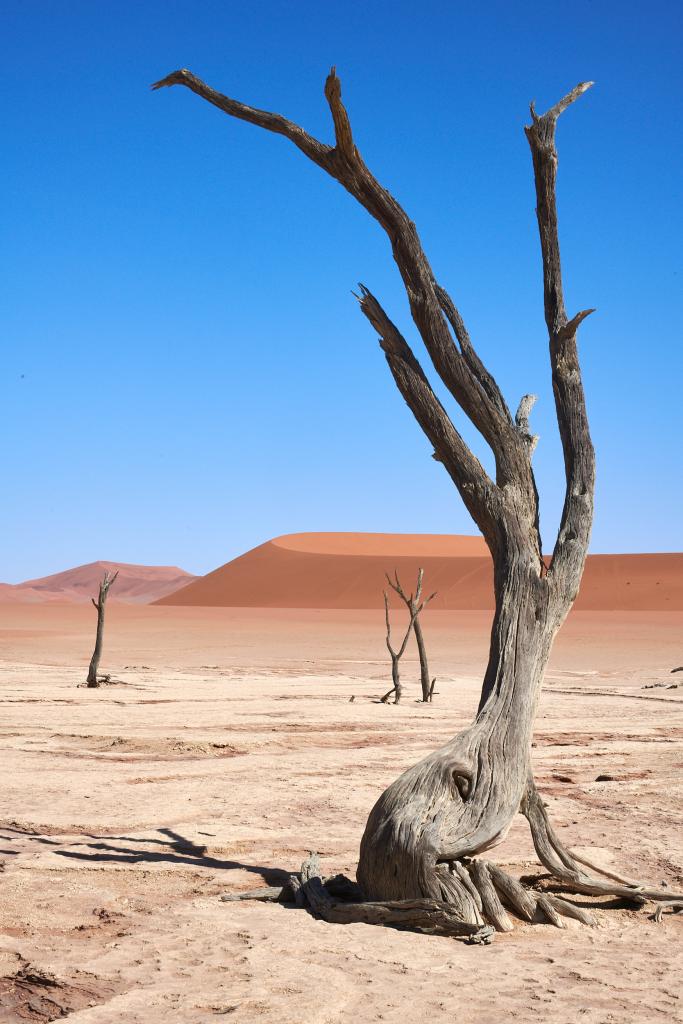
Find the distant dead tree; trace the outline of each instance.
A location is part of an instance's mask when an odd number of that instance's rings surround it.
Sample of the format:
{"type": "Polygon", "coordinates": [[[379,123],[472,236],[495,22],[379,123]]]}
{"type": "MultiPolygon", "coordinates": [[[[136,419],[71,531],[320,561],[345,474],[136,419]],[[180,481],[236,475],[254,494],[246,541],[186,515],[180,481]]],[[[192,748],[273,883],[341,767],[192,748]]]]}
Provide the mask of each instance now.
{"type": "Polygon", "coordinates": [[[412,630],[418,626],[419,615],[424,608],[435,595],[434,593],[420,603],[423,571],[419,569],[416,593],[407,597],[400,587],[398,575],[394,584],[387,574],[387,579],[391,587],[399,594],[406,604],[409,612],[409,622],[402,642],[398,652],[394,650],[391,641],[391,633],[389,603],[388,593],[384,591],[385,618],[386,624],[386,645],[391,657],[393,686],[381,699],[381,703],[387,703],[391,695],[395,694],[394,704],[399,704],[402,694],[402,687],[400,681],[399,662],[405,651],[412,630]]]}
{"type": "MultiPolygon", "coordinates": [[[[494,929],[507,930],[512,926],[501,900],[527,921],[537,914],[558,926],[561,914],[594,924],[589,912],[550,893],[531,891],[482,856],[504,839],[517,812],[527,817],[538,857],[563,890],[589,895],[611,895],[636,903],[683,898],[667,890],[642,886],[595,866],[568,850],[554,828],[533,776],[531,741],[541,688],[553,641],[577,595],[585,563],[593,517],[595,463],[578,354],[577,331],[593,309],[584,309],[569,317],[564,304],[556,196],[557,152],[555,142],[557,120],[593,83],[582,82],[540,116],[532,103],[526,133],[532,157],[543,273],[544,306],[555,408],[563,451],[566,484],[564,504],[550,565],[544,565],[539,522],[539,497],[531,459],[536,440],[528,425],[533,396],[523,396],[515,417],[495,379],[478,355],[460,312],[431,267],[414,222],[390,192],[372,175],[357,146],[334,67],[324,86],[336,137],[333,145],[322,142],[285,117],[241,103],[211,88],[186,69],[174,71],[153,88],[181,85],[226,114],[288,139],[312,162],[343,186],[386,232],[405,290],[414,323],[440,381],[492,451],[496,471],[492,478],[466,442],[436,394],[408,342],[369,289],[360,285],[359,307],[376,332],[397,387],[488,544],[493,559],[495,607],[488,658],[477,715],[469,726],[401,775],[381,795],[369,815],[360,847],[357,878],[365,900],[349,906],[325,896],[315,860],[303,864],[300,886],[310,906],[328,920],[389,923],[468,936],[473,941],[489,941],[494,929]]],[[[589,173],[593,153],[588,146],[581,173],[589,173]]],[[[398,92],[389,114],[401,114],[398,92]]]]}
{"type": "MultiPolygon", "coordinates": [[[[408,595],[403,591],[396,569],[393,582],[388,574],[385,574],[388,583],[406,605],[411,619],[419,654],[422,696],[422,702],[432,702],[436,678],[430,679],[427,655],[420,619],[420,611],[417,607],[420,600],[424,570],[420,567],[418,574],[416,593],[408,595]]],[[[435,591],[422,604],[423,609],[436,595],[435,591]]]]}
{"type": "Polygon", "coordinates": [[[118,570],[110,574],[110,570],[105,570],[103,578],[100,583],[98,600],[91,599],[93,605],[97,611],[97,626],[95,648],[90,663],[87,679],[87,688],[95,688],[99,686],[98,670],[102,651],[105,611],[108,592],[118,575],[118,570]]]}

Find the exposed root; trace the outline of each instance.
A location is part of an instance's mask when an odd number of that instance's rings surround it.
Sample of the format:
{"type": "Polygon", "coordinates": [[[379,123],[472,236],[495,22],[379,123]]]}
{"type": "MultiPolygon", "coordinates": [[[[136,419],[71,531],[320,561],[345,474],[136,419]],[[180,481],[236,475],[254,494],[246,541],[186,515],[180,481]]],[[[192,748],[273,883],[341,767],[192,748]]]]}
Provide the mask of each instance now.
{"type": "Polygon", "coordinates": [[[569,901],[565,900],[554,894],[546,893],[545,898],[560,915],[577,920],[583,924],[592,927],[597,927],[597,921],[593,914],[569,901]]]}
{"type": "Polygon", "coordinates": [[[537,896],[537,909],[540,910],[545,917],[550,923],[559,928],[564,928],[565,926],[552,901],[545,894],[537,896]]]}
{"type": "Polygon", "coordinates": [[[380,901],[365,900],[359,886],[342,874],[323,879],[318,855],[312,853],[302,865],[300,876],[291,876],[287,884],[220,896],[222,902],[250,900],[289,903],[308,909],[326,921],[339,924],[363,923],[464,938],[468,943],[489,944],[495,932],[513,931],[514,925],[503,904],[526,921],[545,920],[558,927],[564,927],[560,917],[570,917],[592,926],[596,924],[594,916],[553,894],[531,892],[497,866],[481,859],[437,865],[436,872],[443,899],[415,899],[380,901]]]}
{"type": "MultiPolygon", "coordinates": [[[[429,896],[404,899],[366,900],[360,886],[341,874],[324,880],[317,854],[312,853],[303,864],[299,876],[291,876],[286,886],[265,888],[221,897],[223,901],[251,899],[265,901],[289,902],[308,909],[326,921],[339,924],[366,923],[458,937],[472,943],[490,943],[495,932],[510,932],[514,926],[507,909],[526,922],[546,922],[558,928],[565,928],[563,918],[569,918],[589,927],[597,926],[595,915],[552,892],[530,890],[495,864],[480,858],[465,858],[432,862],[429,896]]],[[[641,885],[569,852],[557,836],[531,777],[519,809],[528,819],[537,855],[562,890],[589,895],[614,896],[641,905],[649,901],[660,903],[652,918],[659,923],[666,908],[676,913],[683,910],[683,895],[641,885]],[[583,871],[584,866],[604,877],[598,878],[583,871]]]]}
{"type": "Polygon", "coordinates": [[[459,915],[459,909],[446,902],[427,899],[393,901],[345,903],[331,896],[324,886],[318,855],[313,853],[302,865],[301,872],[302,890],[312,910],[324,920],[340,924],[363,923],[375,925],[383,925],[462,937],[473,943],[487,943],[491,941],[494,928],[478,923],[464,921],[459,915]]]}
{"type": "Polygon", "coordinates": [[[502,905],[490,874],[488,864],[482,860],[473,860],[469,866],[469,872],[480,895],[483,913],[486,920],[499,932],[508,932],[513,930],[514,926],[509,916],[502,905]]]}
{"type": "Polygon", "coordinates": [[[536,899],[525,889],[521,883],[494,864],[488,863],[488,869],[496,889],[505,903],[518,917],[529,922],[533,921],[536,910],[536,899]]]}
{"type": "Polygon", "coordinates": [[[567,890],[588,895],[609,895],[619,897],[640,905],[649,901],[670,903],[683,901],[683,894],[672,893],[668,890],[652,888],[626,879],[614,873],[599,867],[569,852],[560,839],[551,823],[543,802],[532,778],[530,778],[520,809],[529,822],[534,845],[540,860],[548,870],[567,890]],[[591,876],[583,871],[581,864],[603,875],[604,879],[591,876]]]}
{"type": "MultiPolygon", "coordinates": [[[[595,917],[587,911],[552,893],[531,891],[496,865],[482,859],[438,865],[436,871],[443,899],[416,899],[381,901],[366,901],[359,886],[342,874],[323,879],[318,854],[312,853],[302,865],[300,875],[293,875],[284,886],[273,886],[220,896],[222,902],[253,901],[290,903],[309,909],[326,921],[341,924],[364,923],[464,938],[469,943],[491,943],[494,932],[512,932],[514,925],[503,904],[528,923],[545,921],[563,929],[562,917],[572,918],[593,928],[597,923],[595,917]]],[[[672,900],[661,905],[677,910],[683,909],[683,901],[672,900]]],[[[654,920],[660,921],[662,915],[659,911],[654,920]]]]}

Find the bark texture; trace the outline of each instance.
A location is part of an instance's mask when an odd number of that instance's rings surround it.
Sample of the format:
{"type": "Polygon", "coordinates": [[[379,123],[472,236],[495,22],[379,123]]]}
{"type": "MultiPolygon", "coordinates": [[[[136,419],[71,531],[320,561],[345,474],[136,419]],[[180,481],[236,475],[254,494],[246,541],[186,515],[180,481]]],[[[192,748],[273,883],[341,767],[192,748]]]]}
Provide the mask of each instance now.
{"type": "MultiPolygon", "coordinates": [[[[530,460],[538,439],[528,429],[534,395],[523,395],[514,418],[496,382],[477,353],[456,304],[437,279],[427,259],[414,223],[396,200],[372,175],[356,145],[334,67],[324,84],[335,133],[335,145],[324,144],[284,117],[245,105],[212,89],[188,70],[175,71],[153,87],[181,85],[229,115],[283,136],[342,185],[385,230],[405,289],[413,321],[441,383],[488,444],[496,461],[493,480],[469,448],[435,393],[408,342],[367,287],[359,285],[359,307],[376,332],[397,387],[488,544],[494,563],[495,610],[488,661],[477,716],[468,728],[408,770],[383,793],[371,811],[361,843],[357,879],[365,895],[364,920],[434,924],[434,916],[448,906],[448,918],[476,935],[480,928],[509,926],[502,902],[523,917],[533,914],[560,926],[564,914],[579,915],[554,895],[533,895],[492,865],[478,866],[471,861],[500,842],[520,809],[527,815],[539,855],[564,886],[580,891],[627,892],[636,899],[660,899],[658,891],[587,876],[555,836],[533,785],[530,763],[531,737],[541,684],[552,643],[578,592],[592,526],[595,465],[578,356],[577,330],[592,309],[568,315],[564,304],[556,203],[557,154],[554,139],[559,116],[593,84],[581,83],[541,116],[531,105],[531,123],[525,129],[532,157],[543,273],[543,292],[554,400],[564,456],[566,491],[560,525],[549,566],[542,560],[537,489],[530,460]]],[[[317,912],[335,921],[348,912],[325,902],[315,867],[301,877],[299,894],[317,912]]]]}
{"type": "Polygon", "coordinates": [[[96,642],[90,664],[86,682],[88,688],[95,688],[100,685],[98,673],[102,650],[106,601],[110,587],[115,581],[118,575],[118,571],[111,573],[107,570],[104,575],[99,587],[98,600],[91,599],[93,605],[97,611],[97,619],[96,642]]]}

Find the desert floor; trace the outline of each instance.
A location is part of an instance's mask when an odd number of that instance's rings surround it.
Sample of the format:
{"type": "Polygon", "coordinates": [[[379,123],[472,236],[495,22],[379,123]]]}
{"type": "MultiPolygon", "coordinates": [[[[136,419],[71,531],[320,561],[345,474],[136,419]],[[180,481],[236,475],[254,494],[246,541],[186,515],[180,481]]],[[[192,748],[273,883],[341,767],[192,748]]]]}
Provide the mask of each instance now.
{"type": "MultiPolygon", "coordinates": [[[[618,1024],[683,1020],[682,916],[668,914],[658,926],[646,909],[602,905],[597,929],[522,924],[487,947],[362,925],[333,926],[277,904],[219,902],[219,895],[275,883],[298,868],[308,850],[317,849],[328,872],[353,873],[363,824],[377,795],[398,773],[460,729],[473,715],[486,657],[488,614],[428,611],[423,622],[439,693],[430,707],[417,703],[416,662],[412,654],[402,662],[407,694],[399,708],[375,702],[388,683],[381,613],[110,606],[102,667],[119,683],[94,691],[81,689],[94,635],[94,611],[86,606],[1,606],[0,613],[3,790],[0,811],[0,1021],[50,1020],[69,1012],[74,1022],[208,1021],[226,1014],[231,1020],[329,1024],[340,1022],[456,1021],[465,1024],[503,1020],[618,1024]]],[[[627,875],[682,889],[681,810],[683,676],[669,673],[683,662],[683,613],[576,613],[556,643],[537,722],[534,754],[538,781],[568,845],[627,875]],[[646,686],[679,682],[678,689],[646,686]]],[[[516,874],[541,873],[522,817],[493,856],[516,874]]]]}

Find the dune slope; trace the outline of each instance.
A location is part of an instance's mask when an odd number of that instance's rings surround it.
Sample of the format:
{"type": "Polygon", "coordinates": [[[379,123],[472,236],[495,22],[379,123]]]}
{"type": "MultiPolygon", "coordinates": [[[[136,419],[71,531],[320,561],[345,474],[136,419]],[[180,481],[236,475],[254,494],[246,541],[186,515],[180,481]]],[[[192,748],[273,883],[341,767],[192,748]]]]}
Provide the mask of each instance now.
{"type": "MultiPolygon", "coordinates": [[[[444,535],[338,534],[292,534],[266,542],[155,603],[167,605],[304,608],[372,608],[381,605],[386,573],[397,571],[405,588],[413,587],[418,568],[424,567],[426,592],[439,591],[432,607],[446,609],[490,609],[493,605],[491,560],[482,537],[444,535]]],[[[590,555],[576,607],[580,610],[683,610],[683,554],[647,554],[639,555],[590,555]]]]}
{"type": "Polygon", "coordinates": [[[14,585],[0,583],[0,602],[33,603],[59,601],[84,602],[97,595],[99,583],[105,570],[118,571],[118,577],[111,590],[109,599],[113,602],[132,603],[149,603],[172,592],[194,580],[194,576],[175,566],[147,566],[104,561],[97,561],[41,578],[14,585]]]}

